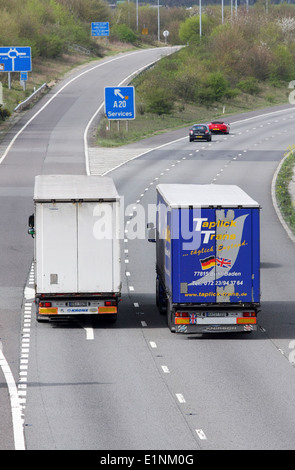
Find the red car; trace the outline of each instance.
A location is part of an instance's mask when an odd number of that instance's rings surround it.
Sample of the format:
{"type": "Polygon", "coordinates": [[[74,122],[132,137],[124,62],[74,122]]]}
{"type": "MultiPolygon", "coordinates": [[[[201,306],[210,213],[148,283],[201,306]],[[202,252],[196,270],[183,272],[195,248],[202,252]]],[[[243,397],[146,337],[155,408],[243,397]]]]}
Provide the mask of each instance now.
{"type": "Polygon", "coordinates": [[[230,124],[220,121],[216,120],[218,121],[213,121],[210,123],[209,124],[209,128],[212,134],[213,133],[220,133],[229,134],[230,130],[230,124]]]}

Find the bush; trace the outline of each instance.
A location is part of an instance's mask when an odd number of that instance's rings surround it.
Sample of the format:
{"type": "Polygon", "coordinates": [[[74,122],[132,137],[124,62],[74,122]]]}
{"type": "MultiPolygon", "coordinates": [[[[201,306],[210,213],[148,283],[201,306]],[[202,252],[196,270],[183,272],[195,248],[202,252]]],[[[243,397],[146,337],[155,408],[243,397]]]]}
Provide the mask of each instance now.
{"type": "Polygon", "coordinates": [[[0,0],[0,42],[2,46],[9,46],[14,45],[21,46],[23,45],[32,47],[32,57],[56,58],[62,55],[68,44],[78,44],[88,49],[93,50],[96,55],[101,55],[99,46],[93,40],[90,35],[90,26],[87,18],[93,18],[93,21],[99,21],[100,18],[106,21],[111,13],[111,11],[104,0],[85,0],[81,1],[65,0],[0,0]]]}
{"type": "Polygon", "coordinates": [[[147,112],[153,113],[158,115],[169,114],[173,110],[174,104],[173,98],[171,94],[164,88],[158,88],[147,94],[146,99],[147,104],[146,106],[147,112]]]}
{"type": "Polygon", "coordinates": [[[214,95],[215,95],[215,99],[216,101],[220,101],[224,98],[229,87],[229,84],[222,73],[223,72],[218,72],[210,74],[208,82],[209,87],[211,88],[214,95]]]}
{"type": "Polygon", "coordinates": [[[250,77],[243,80],[242,80],[237,84],[237,88],[243,92],[246,93],[253,95],[255,95],[259,94],[260,90],[259,83],[257,79],[253,77],[250,77]]]}
{"type": "Polygon", "coordinates": [[[0,117],[2,120],[3,122],[6,118],[10,117],[11,113],[10,112],[7,108],[4,108],[0,103],[0,117]]]}
{"type": "MultiPolygon", "coordinates": [[[[197,43],[200,39],[200,16],[191,16],[184,21],[180,23],[179,32],[179,37],[182,43],[197,43]]],[[[212,29],[214,25],[214,19],[206,14],[202,14],[202,35],[208,35],[212,29]]]]}
{"type": "Polygon", "coordinates": [[[293,176],[293,171],[295,160],[295,152],[291,150],[289,156],[285,159],[282,165],[277,178],[276,183],[276,195],[279,207],[283,217],[293,232],[295,234],[295,211],[290,194],[289,189],[288,191],[289,184],[293,176]]]}
{"type": "Polygon", "coordinates": [[[215,96],[213,91],[212,88],[209,87],[205,85],[197,89],[196,96],[196,101],[200,103],[201,104],[209,105],[213,103],[215,100],[215,96]]]}
{"type": "Polygon", "coordinates": [[[39,52],[42,57],[51,58],[55,58],[61,55],[62,50],[63,46],[63,42],[56,34],[52,33],[53,34],[45,34],[40,37],[39,42],[39,52]]]}
{"type": "Polygon", "coordinates": [[[194,97],[196,88],[198,82],[198,78],[196,70],[188,67],[182,67],[175,76],[174,87],[175,92],[182,101],[186,103],[192,101],[194,97]]]}
{"type": "Polygon", "coordinates": [[[111,37],[116,39],[122,42],[133,43],[131,44],[136,43],[137,39],[138,39],[136,34],[125,24],[117,24],[111,27],[111,37]]]}
{"type": "Polygon", "coordinates": [[[270,67],[270,75],[272,80],[278,80],[289,81],[293,79],[295,74],[294,58],[288,47],[285,45],[280,44],[276,48],[274,52],[274,60],[270,67]]]}

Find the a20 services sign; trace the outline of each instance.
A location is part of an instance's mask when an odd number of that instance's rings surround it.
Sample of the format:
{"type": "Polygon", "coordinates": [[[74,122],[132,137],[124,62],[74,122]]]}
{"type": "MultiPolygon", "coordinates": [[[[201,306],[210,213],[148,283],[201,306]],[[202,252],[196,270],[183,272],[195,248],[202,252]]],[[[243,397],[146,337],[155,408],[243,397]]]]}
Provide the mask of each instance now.
{"type": "Polygon", "coordinates": [[[135,119],[135,98],[134,87],[130,86],[126,87],[105,87],[105,112],[107,119],[112,120],[130,120],[135,119]]]}

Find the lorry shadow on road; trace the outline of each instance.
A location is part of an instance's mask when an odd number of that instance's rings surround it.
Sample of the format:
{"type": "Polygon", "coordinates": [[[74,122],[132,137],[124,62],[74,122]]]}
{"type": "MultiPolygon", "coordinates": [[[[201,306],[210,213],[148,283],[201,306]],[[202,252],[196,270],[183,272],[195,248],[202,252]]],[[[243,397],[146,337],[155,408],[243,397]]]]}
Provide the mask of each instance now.
{"type": "Polygon", "coordinates": [[[260,268],[263,269],[274,269],[282,267],[282,264],[278,263],[266,262],[261,262],[260,264],[260,268]]]}
{"type": "Polygon", "coordinates": [[[91,316],[81,315],[70,318],[53,319],[49,324],[52,328],[68,329],[91,328],[99,330],[100,329],[131,329],[142,328],[141,321],[145,321],[149,328],[159,328],[167,326],[166,316],[160,314],[156,305],[155,297],[155,293],[147,294],[137,294],[134,298],[127,293],[123,293],[118,306],[118,312],[116,321],[109,316],[105,315],[93,315],[91,316]],[[138,304],[138,307],[133,304],[138,304]]]}
{"type": "MultiPolygon", "coordinates": [[[[122,296],[122,302],[119,303],[118,316],[117,321],[113,323],[110,319],[103,317],[76,317],[72,319],[66,319],[50,322],[50,327],[55,328],[67,329],[92,328],[95,330],[116,329],[140,329],[143,328],[141,321],[145,323],[144,329],[162,329],[169,331],[166,314],[160,314],[155,301],[155,297],[154,293],[138,293],[135,297],[124,294],[122,296]],[[138,307],[134,306],[134,300],[138,301],[138,307]]],[[[265,340],[265,338],[274,339],[278,338],[285,339],[295,339],[295,301],[261,301],[261,311],[258,315],[258,321],[257,330],[251,333],[243,332],[224,332],[213,333],[191,334],[186,335],[171,333],[171,338],[186,340],[253,340],[265,340]]]]}
{"type": "Polygon", "coordinates": [[[271,339],[295,339],[295,301],[261,301],[261,312],[259,313],[258,320],[259,325],[265,330],[265,334],[271,339]]]}

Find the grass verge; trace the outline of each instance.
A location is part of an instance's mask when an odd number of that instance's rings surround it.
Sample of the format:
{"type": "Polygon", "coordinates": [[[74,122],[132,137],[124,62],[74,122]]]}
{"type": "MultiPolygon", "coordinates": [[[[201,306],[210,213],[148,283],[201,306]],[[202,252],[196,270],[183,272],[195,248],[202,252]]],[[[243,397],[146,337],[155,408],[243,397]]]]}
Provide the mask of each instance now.
{"type": "Polygon", "coordinates": [[[295,236],[295,208],[292,202],[292,197],[289,190],[289,184],[293,176],[293,171],[295,164],[295,148],[289,150],[289,155],[285,159],[278,174],[275,187],[277,203],[282,216],[292,232],[295,236]]]}
{"type": "Polygon", "coordinates": [[[139,140],[172,130],[189,126],[195,123],[207,122],[217,118],[221,118],[227,121],[231,115],[288,103],[289,91],[286,86],[278,87],[269,85],[265,85],[259,95],[252,95],[241,92],[236,98],[231,100],[224,104],[216,103],[210,107],[202,106],[191,104],[175,103],[174,108],[172,113],[160,116],[145,112],[143,103],[139,94],[136,94],[136,119],[128,121],[128,129],[126,122],[114,121],[107,120],[106,117],[102,118],[97,129],[96,138],[96,145],[104,147],[116,147],[135,142],[139,140]]]}

